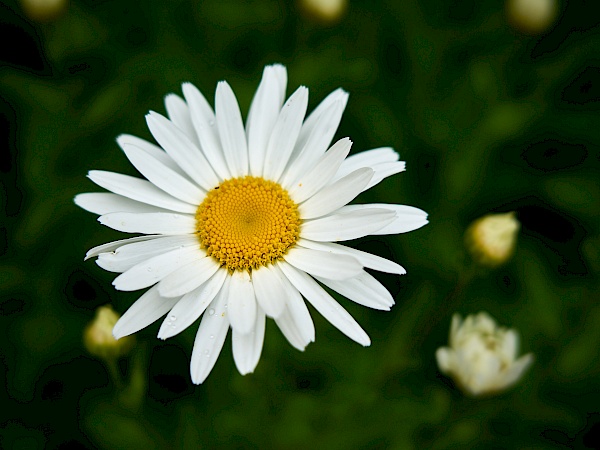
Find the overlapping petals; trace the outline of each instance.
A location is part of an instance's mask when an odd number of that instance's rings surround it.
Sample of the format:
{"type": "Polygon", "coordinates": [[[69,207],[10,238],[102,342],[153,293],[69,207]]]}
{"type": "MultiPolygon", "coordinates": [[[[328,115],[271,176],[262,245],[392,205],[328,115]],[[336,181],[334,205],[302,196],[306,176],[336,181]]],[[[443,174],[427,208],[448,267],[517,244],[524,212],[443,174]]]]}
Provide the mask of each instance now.
{"type": "Polygon", "coordinates": [[[133,136],[121,135],[117,140],[124,153],[145,179],[105,171],[90,171],[89,178],[109,193],[82,193],[74,199],[79,206],[98,215],[101,224],[123,232],[143,235],[98,246],[87,253],[86,258],[95,257],[100,267],[119,274],[113,282],[116,289],[128,291],[149,288],[122,317],[113,330],[116,338],[132,334],[165,316],[158,335],[163,340],[178,334],[201,317],[191,361],[191,376],[194,383],[202,383],[212,370],[231,327],[233,359],[241,374],[251,373],[258,363],[263,345],[266,317],[272,318],[291,345],[302,351],[315,337],[315,329],[304,299],[348,337],[364,346],[371,344],[367,334],[341,305],[329,294],[325,287],[369,308],[387,310],[395,303],[389,293],[365,268],[396,274],[406,273],[402,267],[391,261],[335,243],[368,235],[405,233],[427,224],[427,213],[413,207],[389,204],[346,205],[358,195],[388,177],[406,169],[391,147],[371,150],[348,157],[352,143],[347,137],[331,144],[349,96],[340,88],[328,96],[307,118],[308,88],[300,87],[285,101],[287,74],[283,65],[266,66],[244,125],[236,97],[227,82],[218,83],[214,110],[196,87],[185,82],[182,97],[171,93],[165,100],[168,118],[152,111],[145,119],[157,145],[133,136]],[[297,205],[301,220],[300,239],[278,262],[249,271],[229,271],[204,250],[196,234],[196,212],[209,191],[225,180],[250,175],[279,183],[297,205]]]}

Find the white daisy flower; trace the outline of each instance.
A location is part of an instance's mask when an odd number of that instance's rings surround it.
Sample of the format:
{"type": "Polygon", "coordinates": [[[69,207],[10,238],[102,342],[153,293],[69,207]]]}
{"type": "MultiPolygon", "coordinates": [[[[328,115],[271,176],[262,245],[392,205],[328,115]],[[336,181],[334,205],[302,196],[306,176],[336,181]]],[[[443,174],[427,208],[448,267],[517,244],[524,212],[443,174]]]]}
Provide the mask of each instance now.
{"type": "Polygon", "coordinates": [[[391,204],[346,205],[357,196],[387,177],[405,170],[394,149],[383,147],[347,157],[352,143],[347,137],[329,147],[347,102],[348,94],[340,89],[331,93],[305,120],[309,89],[300,86],[285,102],[287,74],[283,65],[266,66],[244,126],[235,95],[226,81],[217,85],[214,111],[198,89],[189,83],[182,84],[184,99],[172,93],[164,98],[169,119],[153,111],[146,116],[148,126],[159,146],[130,135],[122,135],[116,140],[134,166],[146,179],[105,171],[89,171],[91,181],[112,192],[77,194],[75,204],[99,216],[99,222],[113,229],[142,235],[101,245],[90,250],[85,258],[97,257],[97,265],[109,271],[121,273],[113,282],[117,290],[130,291],[149,288],[128,310],[113,328],[115,338],[132,334],[166,315],[158,335],[163,340],[178,334],[202,316],[191,357],[191,376],[194,383],[202,383],[214,366],[230,327],[234,361],[241,375],[253,372],[259,360],[263,343],[266,317],[272,317],[291,345],[302,351],[316,337],[313,322],[303,298],[344,334],[366,347],[371,339],[345,309],[332,298],[322,285],[364,306],[387,311],[395,302],[387,290],[363,268],[404,275],[405,270],[394,262],[335,243],[365,236],[408,232],[427,224],[427,213],[414,207],[391,204]]]}

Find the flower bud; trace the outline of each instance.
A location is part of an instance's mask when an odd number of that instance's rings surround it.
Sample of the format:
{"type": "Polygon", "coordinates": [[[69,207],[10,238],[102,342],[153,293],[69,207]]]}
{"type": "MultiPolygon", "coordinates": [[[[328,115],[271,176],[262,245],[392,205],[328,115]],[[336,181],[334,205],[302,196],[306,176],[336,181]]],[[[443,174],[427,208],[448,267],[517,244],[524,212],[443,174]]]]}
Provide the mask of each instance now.
{"type": "Polygon", "coordinates": [[[48,22],[56,19],[65,12],[68,6],[68,0],[21,0],[21,5],[26,15],[31,19],[38,22],[48,22]]]}
{"type": "Polygon", "coordinates": [[[556,17],[558,10],[557,0],[507,0],[506,7],[508,19],[512,26],[522,32],[528,34],[540,34],[547,30],[553,23],[556,17]]]}
{"type": "Polygon", "coordinates": [[[328,23],[336,22],[340,18],[347,8],[347,0],[300,0],[300,6],[308,16],[309,15],[318,20],[328,23]]]}
{"type": "Polygon", "coordinates": [[[112,331],[114,326],[119,318],[119,315],[114,311],[110,305],[97,308],[95,317],[85,329],[83,337],[85,348],[93,355],[105,359],[114,359],[124,355],[132,348],[135,339],[131,336],[124,337],[118,340],[114,338],[112,331]]]}
{"type": "Polygon", "coordinates": [[[498,266],[504,263],[511,257],[515,247],[516,239],[520,224],[516,218],[514,212],[502,214],[493,214],[487,215],[473,222],[466,231],[465,238],[465,244],[469,252],[475,261],[483,266],[494,267],[498,266]]]}
{"type": "Polygon", "coordinates": [[[533,361],[533,357],[531,353],[516,359],[519,349],[519,339],[516,330],[498,327],[493,319],[485,311],[475,315],[470,315],[461,324],[461,317],[457,314],[453,315],[450,333],[450,347],[441,347],[435,352],[439,370],[452,377],[463,392],[474,396],[497,393],[506,389],[516,383],[533,361]]]}

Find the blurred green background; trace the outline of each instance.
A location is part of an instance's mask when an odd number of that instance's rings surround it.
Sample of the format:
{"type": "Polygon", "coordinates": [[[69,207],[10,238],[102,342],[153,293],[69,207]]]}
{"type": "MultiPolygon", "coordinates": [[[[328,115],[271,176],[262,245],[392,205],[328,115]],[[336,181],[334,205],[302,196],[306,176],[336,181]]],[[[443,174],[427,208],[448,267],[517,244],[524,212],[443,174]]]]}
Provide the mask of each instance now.
{"type": "Polygon", "coordinates": [[[320,20],[292,1],[174,1],[164,2],[72,0],[59,15],[41,20],[15,1],[0,2],[0,92],[2,213],[0,227],[0,372],[7,388],[0,390],[0,447],[7,449],[78,448],[284,448],[288,449],[547,448],[600,448],[592,433],[600,431],[600,308],[598,301],[600,174],[600,20],[589,1],[562,2],[554,23],[534,35],[508,22],[503,1],[352,1],[337,21],[320,20]],[[134,352],[119,362],[128,389],[117,389],[106,366],[83,348],[82,333],[98,306],[111,303],[121,314],[140,294],[114,291],[111,274],[82,258],[89,248],[124,236],[97,224],[93,215],[77,208],[72,200],[75,193],[100,190],[84,177],[90,168],[136,174],[114,141],[119,134],[128,133],[151,139],[143,117],[150,109],[164,113],[163,96],[190,80],[212,100],[217,80],[229,80],[245,114],[266,63],[285,63],[289,74],[288,94],[302,83],[310,88],[310,109],[338,86],[350,91],[350,101],[336,137],[351,136],[354,152],[387,145],[397,148],[408,169],[360,196],[359,202],[380,201],[414,205],[430,213],[430,225],[406,235],[361,239],[352,245],[397,261],[409,271],[404,277],[376,274],[398,302],[390,312],[375,311],[341,300],[373,339],[366,350],[345,337],[313,310],[318,339],[302,353],[291,348],[270,320],[261,360],[254,374],[243,377],[234,369],[229,338],[212,374],[201,387],[191,384],[188,367],[196,325],[167,342],[157,340],[158,323],[138,333],[134,352]],[[437,368],[434,351],[446,343],[452,313],[473,314],[485,309],[501,324],[520,330],[523,352],[534,352],[537,361],[514,388],[493,398],[466,398],[437,368]],[[468,223],[487,213],[515,211],[522,225],[515,256],[496,270],[474,270],[462,242],[468,223]]]}

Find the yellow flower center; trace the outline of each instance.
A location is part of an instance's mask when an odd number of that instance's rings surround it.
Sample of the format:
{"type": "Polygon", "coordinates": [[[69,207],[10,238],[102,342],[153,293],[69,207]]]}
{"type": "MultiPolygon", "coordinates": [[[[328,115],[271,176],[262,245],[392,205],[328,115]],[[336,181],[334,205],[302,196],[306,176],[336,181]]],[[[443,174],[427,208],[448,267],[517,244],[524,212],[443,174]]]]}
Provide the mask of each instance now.
{"type": "Polygon", "coordinates": [[[280,259],[299,238],[300,222],[297,205],[292,201],[288,194],[278,183],[258,177],[248,176],[226,180],[209,192],[197,211],[196,216],[198,237],[207,254],[213,257],[230,270],[252,270],[280,259]]]}

